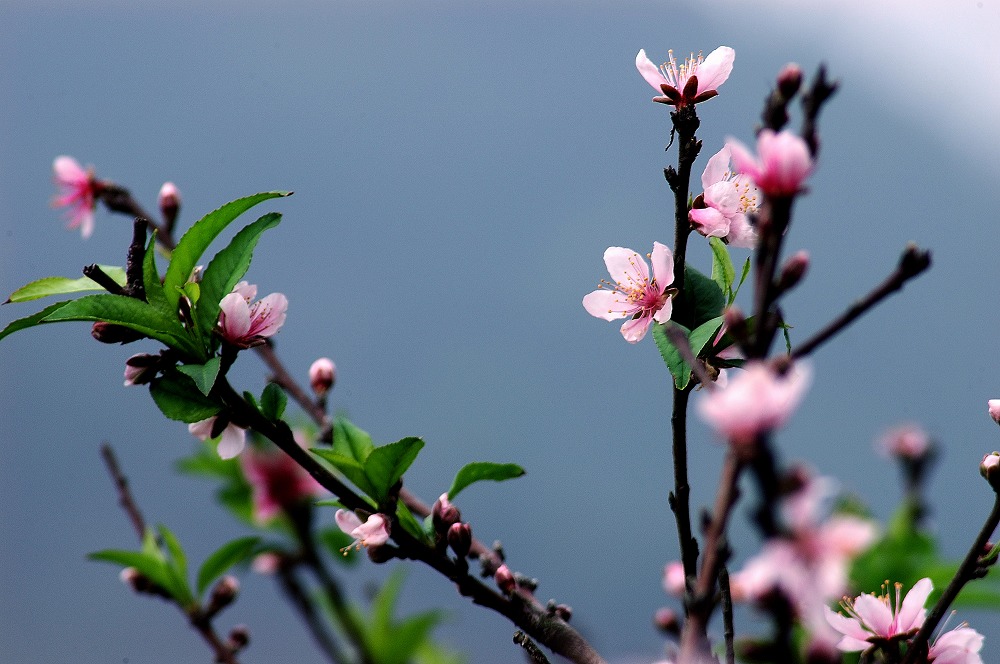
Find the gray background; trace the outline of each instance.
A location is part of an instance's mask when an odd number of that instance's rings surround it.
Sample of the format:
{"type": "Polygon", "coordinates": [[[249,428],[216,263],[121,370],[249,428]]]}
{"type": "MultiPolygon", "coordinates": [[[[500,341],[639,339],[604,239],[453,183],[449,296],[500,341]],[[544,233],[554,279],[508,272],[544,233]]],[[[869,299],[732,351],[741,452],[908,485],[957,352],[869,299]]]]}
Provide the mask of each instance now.
{"type": "MultiPolygon", "coordinates": [[[[872,453],[872,441],[887,426],[915,418],[941,440],[945,453],[933,480],[935,518],[947,553],[960,556],[988,509],[991,494],[976,472],[980,456],[999,445],[985,400],[1000,396],[997,368],[996,259],[1000,11],[996,2],[754,3],[579,2],[385,2],[0,2],[0,289],[6,294],[34,277],[74,273],[87,262],[121,263],[128,234],[126,218],[99,213],[94,237],[83,243],[50,208],[52,158],[66,153],[130,188],[150,207],[163,180],[176,181],[184,198],[181,227],[224,202],[262,189],[293,188],[295,196],[268,206],[285,214],[283,225],[265,236],[249,276],[264,292],[284,291],[291,303],[278,351],[300,378],[321,354],[334,358],[341,373],[332,401],[381,442],[419,434],[429,443],[407,478],[408,486],[429,500],[446,489],[455,470],[471,460],[516,461],[530,474],[510,484],[477,486],[458,502],[481,539],[503,539],[513,567],[541,579],[539,594],[573,605],[576,623],[610,660],[653,661],[662,650],[649,618],[667,600],[659,584],[662,565],[676,555],[667,494],[669,379],[651,340],[629,347],[614,326],[586,315],[579,302],[605,274],[600,254],[611,244],[647,251],[654,240],[671,242],[669,192],[661,174],[670,120],[632,64],[639,47],[656,61],[725,44],[736,48],[735,70],[718,98],[700,107],[705,161],[730,134],[748,142],[768,85],[785,61],[799,61],[808,72],[825,60],[844,86],[822,118],[823,155],[788,239],[788,249],[807,248],[814,261],[804,285],[788,299],[786,310],[800,340],[889,272],[906,240],[934,250],[934,269],[816,355],[814,387],[779,442],[782,455],[836,475],[885,518],[899,497],[895,469],[872,453]]],[[[163,419],[144,390],[121,387],[123,361],[138,349],[96,345],[82,323],[18,333],[0,345],[0,441],[0,657],[4,662],[89,664],[207,662],[209,653],[173,608],[126,592],[111,567],[84,560],[90,550],[134,545],[96,451],[102,439],[114,444],[149,520],[170,524],[196,561],[243,529],[211,501],[212,485],[171,472],[173,461],[193,448],[183,425],[163,419]]],[[[481,663],[520,661],[506,621],[462,601],[444,579],[410,565],[404,609],[446,606],[451,616],[439,635],[481,663]]],[[[219,625],[246,622],[254,635],[245,662],[321,661],[268,579],[246,574],[243,595],[219,625]]],[[[698,422],[690,438],[695,506],[709,503],[722,449],[698,422]]],[[[259,390],[264,370],[252,355],[234,370],[239,385],[259,390]]],[[[991,643],[1000,635],[1000,619],[963,612],[991,643]]],[[[742,526],[737,531],[738,557],[752,554],[758,541],[742,526]]],[[[0,308],[2,324],[35,310],[29,303],[0,308]]],[[[356,589],[385,570],[364,564],[350,582],[356,589]]],[[[691,260],[707,270],[707,252],[698,240],[691,260]]]]}

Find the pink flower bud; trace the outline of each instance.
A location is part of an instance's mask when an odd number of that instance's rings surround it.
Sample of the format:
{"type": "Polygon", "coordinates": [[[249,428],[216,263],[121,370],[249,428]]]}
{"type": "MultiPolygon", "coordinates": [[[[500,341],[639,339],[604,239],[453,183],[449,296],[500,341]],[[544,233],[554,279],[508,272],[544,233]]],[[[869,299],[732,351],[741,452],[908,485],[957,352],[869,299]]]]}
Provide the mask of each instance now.
{"type": "Polygon", "coordinates": [[[498,587],[502,592],[509,595],[513,592],[516,586],[516,581],[513,575],[509,569],[504,563],[497,570],[494,577],[498,587]]]}
{"type": "Polygon", "coordinates": [[[322,397],[332,388],[335,383],[336,375],[336,368],[334,362],[328,358],[323,357],[314,361],[311,365],[309,371],[309,377],[311,388],[316,395],[322,397]]]}
{"type": "Polygon", "coordinates": [[[161,187],[158,198],[158,204],[164,220],[164,224],[166,232],[170,233],[176,220],[181,203],[181,199],[179,191],[173,182],[166,182],[161,187]]]}
{"type": "Polygon", "coordinates": [[[905,424],[887,431],[881,438],[878,444],[884,454],[902,459],[915,460],[923,458],[929,451],[931,444],[930,436],[917,424],[905,424]]]}
{"type": "Polygon", "coordinates": [[[281,556],[273,552],[264,552],[256,555],[251,565],[254,572],[264,575],[273,575],[280,569],[283,561],[281,556]]]}
{"type": "Polygon", "coordinates": [[[229,641],[228,646],[234,653],[242,649],[248,645],[250,640],[249,628],[245,625],[237,625],[229,632],[229,641]]]}
{"type": "MultiPolygon", "coordinates": [[[[727,140],[735,170],[740,173],[749,176],[767,198],[787,198],[798,194],[803,188],[804,181],[812,172],[814,165],[808,146],[803,139],[788,131],[777,133],[768,129],[763,129],[758,136],[757,147],[757,156],[752,155],[744,145],[734,139],[727,140]]],[[[764,233],[763,228],[758,228],[759,232],[764,233]]]]}
{"type": "Polygon", "coordinates": [[[460,521],[461,518],[460,511],[449,501],[447,493],[443,493],[435,502],[432,511],[432,520],[435,527],[436,531],[443,534],[447,532],[450,527],[460,521]]]}
{"type": "Polygon", "coordinates": [[[1000,399],[993,399],[988,401],[988,411],[991,418],[999,424],[1000,424],[1000,399]]]}
{"type": "Polygon", "coordinates": [[[471,549],[472,538],[470,525],[466,523],[453,523],[447,531],[447,540],[449,545],[456,554],[461,558],[466,557],[471,549]]]}
{"type": "Polygon", "coordinates": [[[980,465],[980,473],[988,481],[995,491],[1000,490],[1000,452],[995,451],[985,455],[980,465]]]}
{"type": "Polygon", "coordinates": [[[654,615],[654,625],[662,631],[668,634],[679,635],[680,631],[680,622],[676,612],[673,610],[662,606],[654,615]]]}
{"type": "Polygon", "coordinates": [[[779,91],[785,99],[789,99],[797,93],[801,85],[803,77],[803,72],[797,63],[787,63],[779,73],[777,79],[777,86],[779,91]]]}
{"type": "Polygon", "coordinates": [[[789,258],[782,267],[778,283],[778,289],[782,292],[789,290],[798,284],[805,274],[809,266],[809,256],[808,252],[804,250],[800,250],[789,258]]]}
{"type": "Polygon", "coordinates": [[[664,589],[669,595],[677,597],[683,596],[686,590],[686,580],[683,566],[680,561],[674,561],[669,563],[665,566],[663,578],[663,585],[664,589]]]}
{"type": "Polygon", "coordinates": [[[136,354],[126,360],[126,367],[124,373],[124,385],[129,386],[142,385],[150,382],[155,376],[158,370],[158,364],[160,359],[160,355],[140,354],[136,354]]]}
{"type": "Polygon", "coordinates": [[[238,579],[230,575],[226,575],[218,581],[214,587],[210,596],[208,604],[205,610],[207,616],[211,616],[216,614],[234,601],[240,590],[240,585],[238,579]]]}

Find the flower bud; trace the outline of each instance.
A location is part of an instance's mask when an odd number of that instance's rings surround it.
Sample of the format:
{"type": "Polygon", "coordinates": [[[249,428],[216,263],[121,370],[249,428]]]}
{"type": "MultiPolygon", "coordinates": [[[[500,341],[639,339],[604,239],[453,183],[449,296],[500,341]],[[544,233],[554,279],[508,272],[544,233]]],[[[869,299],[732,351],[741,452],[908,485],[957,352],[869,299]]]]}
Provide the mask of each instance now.
{"type": "Polygon", "coordinates": [[[452,549],[461,559],[468,555],[471,548],[472,538],[470,525],[466,523],[454,523],[449,528],[447,532],[447,540],[449,545],[452,549]]]}
{"type": "Polygon", "coordinates": [[[513,574],[505,564],[502,564],[497,570],[494,577],[498,587],[503,593],[508,595],[512,593],[517,585],[513,574]]]}
{"type": "Polygon", "coordinates": [[[111,344],[126,344],[144,338],[144,334],[123,326],[101,321],[93,323],[92,330],[92,335],[94,339],[102,343],[111,344]]]}
{"type": "Polygon", "coordinates": [[[994,491],[1000,491],[1000,452],[995,451],[984,456],[979,468],[981,474],[990,484],[994,491]]]}
{"type": "Polygon", "coordinates": [[[234,577],[230,575],[226,575],[216,583],[212,591],[206,610],[206,616],[212,616],[216,614],[234,601],[239,591],[240,587],[239,581],[234,577]]]}
{"type": "Polygon", "coordinates": [[[789,99],[797,93],[801,85],[803,77],[803,72],[797,63],[788,63],[780,71],[777,78],[777,86],[779,91],[785,99],[789,99]]]}
{"type": "Polygon", "coordinates": [[[130,386],[141,385],[149,383],[157,374],[160,355],[140,354],[136,354],[126,360],[126,367],[124,373],[124,386],[130,386]]]}
{"type": "Polygon", "coordinates": [[[451,526],[459,522],[461,518],[460,512],[457,507],[450,503],[447,493],[443,493],[435,502],[432,509],[432,519],[436,532],[446,534],[451,526]]]}
{"type": "Polygon", "coordinates": [[[162,186],[159,193],[158,200],[159,207],[164,220],[166,229],[170,230],[173,226],[178,214],[181,202],[180,192],[172,182],[166,182],[162,186]]]}
{"type": "Polygon", "coordinates": [[[266,551],[255,556],[251,565],[254,572],[264,575],[272,575],[278,572],[281,568],[284,562],[282,556],[272,551],[266,551]]]}
{"type": "Polygon", "coordinates": [[[244,648],[249,644],[250,638],[248,626],[243,625],[237,625],[229,632],[229,647],[234,653],[244,648]]]}
{"type": "Polygon", "coordinates": [[[551,607],[551,612],[557,617],[565,622],[569,622],[572,617],[572,609],[570,606],[563,604],[556,604],[551,607]]]}
{"type": "Polygon", "coordinates": [[[1000,399],[992,399],[988,401],[988,411],[991,418],[999,424],[1000,424],[1000,399]]]}
{"type": "Polygon", "coordinates": [[[309,378],[311,387],[314,393],[320,397],[325,396],[328,391],[333,387],[336,377],[336,367],[331,359],[323,357],[314,361],[310,367],[309,372],[309,378]]]}
{"type": "Polygon", "coordinates": [[[663,580],[663,587],[667,594],[676,597],[682,597],[686,590],[686,580],[683,566],[680,561],[674,561],[667,564],[664,569],[663,580]]]}
{"type": "Polygon", "coordinates": [[[884,454],[904,460],[916,461],[925,457],[929,452],[931,445],[931,440],[929,436],[920,426],[913,424],[905,424],[887,431],[880,440],[879,445],[884,454]]]}
{"type": "Polygon", "coordinates": [[[676,612],[673,610],[662,606],[654,615],[654,624],[657,628],[665,633],[672,635],[679,636],[680,632],[680,622],[676,612]]]}
{"type": "Polygon", "coordinates": [[[778,281],[778,288],[779,292],[785,292],[796,286],[801,280],[807,271],[809,264],[809,255],[805,250],[801,250],[789,258],[782,267],[778,281]]]}

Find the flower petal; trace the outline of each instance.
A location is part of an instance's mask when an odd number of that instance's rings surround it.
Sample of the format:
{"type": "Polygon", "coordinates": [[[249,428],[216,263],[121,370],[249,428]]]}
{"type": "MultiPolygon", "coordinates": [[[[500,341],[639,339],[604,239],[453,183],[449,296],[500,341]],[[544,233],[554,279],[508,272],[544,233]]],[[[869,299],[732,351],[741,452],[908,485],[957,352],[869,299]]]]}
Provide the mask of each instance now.
{"type": "Polygon", "coordinates": [[[669,83],[661,73],[656,65],[646,57],[645,49],[641,49],[636,56],[636,66],[639,72],[643,77],[654,89],[658,94],[661,93],[661,85],[669,83]]]}
{"type": "Polygon", "coordinates": [[[707,190],[712,185],[724,180],[729,171],[730,161],[730,150],[727,144],[709,159],[701,177],[702,186],[703,190],[707,190]]]}
{"type": "Polygon", "coordinates": [[[689,211],[689,220],[693,228],[699,233],[707,237],[725,237],[729,235],[731,226],[729,219],[719,211],[711,206],[706,208],[693,209],[689,211]]]}
{"type": "Polygon", "coordinates": [[[623,318],[626,314],[621,301],[622,295],[608,290],[600,289],[590,293],[583,298],[583,305],[587,312],[596,317],[609,321],[623,318]]]}
{"type": "Polygon", "coordinates": [[[656,282],[657,290],[661,293],[673,282],[674,278],[673,270],[674,268],[672,252],[666,245],[654,241],[653,249],[650,256],[650,260],[652,267],[653,276],[656,282]]]}
{"type": "Polygon", "coordinates": [[[637,343],[643,339],[654,319],[649,316],[641,316],[641,317],[630,320],[622,325],[621,332],[626,341],[633,344],[637,343]]]}
{"type": "Polygon", "coordinates": [[[902,633],[914,628],[919,628],[923,623],[926,616],[925,604],[933,588],[931,580],[925,577],[914,584],[903,600],[896,622],[898,632],[902,633]]]}
{"type": "Polygon", "coordinates": [[[360,527],[362,523],[359,518],[355,515],[353,511],[338,509],[335,515],[335,520],[339,528],[345,533],[350,535],[355,530],[360,527]]]}
{"type": "Polygon", "coordinates": [[[604,260],[612,280],[627,287],[634,287],[649,278],[648,269],[644,260],[638,253],[631,249],[622,247],[609,247],[604,254],[604,260]]]}
{"type": "Polygon", "coordinates": [[[735,52],[731,47],[721,46],[710,53],[699,66],[697,70],[698,84],[698,95],[717,88],[727,80],[731,73],[735,57],[735,52]]]}
{"type": "Polygon", "coordinates": [[[242,295],[236,291],[225,296],[220,302],[220,319],[221,331],[226,340],[235,341],[241,339],[246,335],[250,328],[251,321],[250,308],[242,295]]]}
{"type": "Polygon", "coordinates": [[[245,446],[246,430],[230,423],[223,431],[217,447],[217,452],[222,459],[230,459],[235,457],[241,453],[245,446]]]}

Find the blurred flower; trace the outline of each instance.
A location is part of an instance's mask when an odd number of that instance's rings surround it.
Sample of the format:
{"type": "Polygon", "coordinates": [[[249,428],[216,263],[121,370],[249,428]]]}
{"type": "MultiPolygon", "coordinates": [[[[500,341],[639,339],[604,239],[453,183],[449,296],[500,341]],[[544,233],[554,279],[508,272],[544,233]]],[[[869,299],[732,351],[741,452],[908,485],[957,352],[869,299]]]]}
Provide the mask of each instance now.
{"type": "Polygon", "coordinates": [[[60,156],[55,159],[53,164],[54,180],[60,191],[52,200],[53,207],[66,207],[69,220],[68,228],[73,229],[79,227],[83,238],[87,239],[92,235],[94,228],[94,214],[96,199],[102,188],[102,183],[95,178],[92,167],[86,170],[74,159],[68,156],[60,156]]]}
{"type": "Polygon", "coordinates": [[[265,551],[255,556],[251,565],[252,569],[258,574],[267,575],[275,574],[281,567],[283,560],[282,556],[272,551],[265,551]]]}
{"type": "Polygon", "coordinates": [[[788,131],[777,133],[765,128],[758,134],[757,147],[759,159],[752,155],[743,144],[731,138],[726,141],[731,151],[731,157],[737,172],[749,176],[766,197],[776,198],[793,196],[801,191],[803,183],[812,171],[814,165],[808,148],[804,140],[788,131]]]}
{"type": "Polygon", "coordinates": [[[216,437],[221,436],[217,449],[219,456],[224,459],[233,458],[242,452],[245,446],[246,438],[246,430],[230,422],[225,427],[221,432],[213,434],[218,417],[214,416],[188,425],[189,431],[194,436],[203,441],[216,437]]]}
{"type": "Polygon", "coordinates": [[[668,51],[668,61],[659,67],[649,60],[644,50],[640,50],[636,57],[636,67],[645,80],[658,92],[664,96],[653,97],[653,101],[675,106],[680,108],[686,105],[699,103],[717,95],[717,88],[727,80],[732,70],[735,54],[733,48],[720,46],[703,59],[700,54],[696,59],[693,55],[682,64],[678,65],[672,50],[668,51]]]}
{"type": "Polygon", "coordinates": [[[983,636],[963,623],[958,628],[940,634],[929,647],[928,660],[934,664],[984,664],[979,654],[983,644],[983,636]]]}
{"type": "Polygon", "coordinates": [[[508,595],[512,593],[516,587],[516,580],[513,574],[505,564],[501,564],[494,574],[494,580],[501,591],[508,595]]]}
{"type": "Polygon", "coordinates": [[[918,424],[908,423],[888,430],[879,440],[878,444],[883,454],[903,459],[916,460],[924,457],[930,448],[931,442],[929,435],[918,424]]]}
{"type": "Polygon", "coordinates": [[[609,247],[604,254],[604,260],[613,281],[602,280],[597,289],[583,298],[583,305],[590,315],[609,321],[626,317],[630,318],[621,328],[622,336],[630,343],[636,343],[644,337],[653,321],[663,323],[669,320],[672,308],[670,298],[673,292],[666,287],[673,282],[673,258],[670,249],[655,241],[652,253],[648,255],[652,264],[653,276],[651,280],[646,262],[633,250],[621,247],[609,247]]]}
{"type": "Polygon", "coordinates": [[[345,556],[353,548],[359,550],[364,547],[375,547],[385,544],[389,537],[389,523],[383,514],[374,514],[370,516],[363,524],[353,511],[339,509],[335,515],[336,523],[341,530],[356,539],[353,543],[341,550],[345,556]]]}
{"type": "MultiPolygon", "coordinates": [[[[252,448],[241,456],[241,466],[244,475],[252,489],[254,518],[259,523],[265,523],[284,511],[302,501],[323,493],[324,489],[315,479],[288,455],[282,452],[266,452],[252,448]]],[[[308,442],[299,430],[292,433],[300,447],[307,448],[308,442]]]]}
{"type": "Polygon", "coordinates": [[[991,418],[999,424],[1000,424],[1000,399],[993,399],[988,401],[988,411],[991,418]]]}
{"type": "Polygon", "coordinates": [[[720,237],[735,247],[754,248],[757,240],[756,230],[749,222],[747,214],[757,212],[759,192],[747,176],[730,171],[730,147],[726,146],[709,159],[701,178],[704,192],[701,197],[705,205],[690,210],[689,219],[694,230],[707,237],[720,237]]]}
{"type": "Polygon", "coordinates": [[[247,348],[264,343],[265,339],[277,333],[286,319],[287,299],[282,293],[273,293],[258,301],[251,303],[257,292],[257,287],[244,281],[237,284],[232,293],[225,296],[220,302],[219,331],[223,338],[230,343],[241,348],[247,348]]]}
{"type": "Polygon", "coordinates": [[[683,596],[686,590],[686,582],[683,565],[680,561],[673,561],[665,565],[663,576],[663,587],[667,594],[678,597],[683,596]]]}
{"type": "Polygon", "coordinates": [[[768,366],[758,361],[746,363],[744,370],[732,377],[724,388],[715,390],[702,398],[697,405],[701,417],[733,444],[749,444],[754,442],[758,436],[783,426],[797,406],[809,384],[810,373],[807,367],[800,363],[793,366],[783,375],[779,375],[768,366]]]}
{"type": "Polygon", "coordinates": [[[336,375],[336,367],[331,359],[323,357],[314,361],[311,365],[309,371],[309,377],[311,388],[317,396],[323,396],[334,386],[336,375]]]}
{"type": "MultiPolygon", "coordinates": [[[[901,601],[902,584],[894,584],[894,595],[883,585],[883,595],[863,594],[852,600],[846,599],[841,603],[848,616],[825,609],[827,620],[833,628],[844,635],[838,644],[838,648],[845,652],[855,652],[877,647],[879,641],[886,641],[898,637],[906,637],[920,629],[926,617],[925,603],[933,588],[930,578],[923,578],[917,582],[901,601]]],[[[957,643],[961,638],[954,637],[957,643]]]]}
{"type": "Polygon", "coordinates": [[[168,208],[176,208],[180,206],[181,201],[181,197],[178,189],[173,182],[165,182],[161,187],[158,196],[158,204],[161,209],[168,208]]]}

